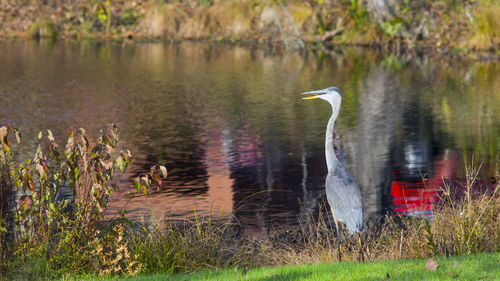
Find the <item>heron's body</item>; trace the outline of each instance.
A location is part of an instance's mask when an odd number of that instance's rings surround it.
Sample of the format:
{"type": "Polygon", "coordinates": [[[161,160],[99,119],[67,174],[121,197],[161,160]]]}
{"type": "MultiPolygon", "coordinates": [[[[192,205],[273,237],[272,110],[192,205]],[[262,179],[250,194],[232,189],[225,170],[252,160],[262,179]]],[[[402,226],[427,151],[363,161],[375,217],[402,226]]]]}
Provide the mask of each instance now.
{"type": "Polygon", "coordinates": [[[336,164],[328,173],[325,183],[327,199],[331,209],[336,224],[338,229],[338,222],[344,222],[348,230],[351,234],[359,231],[362,229],[363,221],[363,204],[360,190],[354,180],[345,167],[341,162],[337,161],[336,164]]]}
{"type": "Polygon", "coordinates": [[[363,227],[363,203],[360,189],[349,172],[345,167],[343,163],[338,160],[335,153],[333,141],[333,132],[335,121],[339,113],[342,96],[340,90],[334,87],[332,87],[322,90],[303,93],[304,94],[316,94],[323,93],[322,95],[318,95],[305,98],[306,99],[320,98],[329,102],[332,107],[332,113],[327,126],[325,140],[325,156],[327,164],[328,172],[325,183],[327,199],[331,209],[337,229],[338,231],[338,222],[342,222],[346,224],[348,230],[351,234],[361,231],[363,227]]]}

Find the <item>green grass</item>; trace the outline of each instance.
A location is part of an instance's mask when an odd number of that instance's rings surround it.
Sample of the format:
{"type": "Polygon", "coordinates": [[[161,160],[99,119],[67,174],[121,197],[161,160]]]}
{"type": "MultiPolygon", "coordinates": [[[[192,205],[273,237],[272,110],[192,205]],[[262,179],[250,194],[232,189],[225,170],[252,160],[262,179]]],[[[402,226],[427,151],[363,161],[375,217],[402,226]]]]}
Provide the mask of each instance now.
{"type": "MultiPolygon", "coordinates": [[[[186,274],[172,275],[161,274],[117,279],[123,281],[182,280],[264,280],[389,280],[500,280],[500,253],[493,254],[482,254],[449,258],[435,258],[439,265],[436,271],[425,270],[426,259],[381,261],[360,263],[352,262],[344,262],[328,264],[273,267],[265,267],[250,269],[243,276],[242,269],[204,271],[186,274]]],[[[101,281],[114,279],[92,279],[101,281]]]]}

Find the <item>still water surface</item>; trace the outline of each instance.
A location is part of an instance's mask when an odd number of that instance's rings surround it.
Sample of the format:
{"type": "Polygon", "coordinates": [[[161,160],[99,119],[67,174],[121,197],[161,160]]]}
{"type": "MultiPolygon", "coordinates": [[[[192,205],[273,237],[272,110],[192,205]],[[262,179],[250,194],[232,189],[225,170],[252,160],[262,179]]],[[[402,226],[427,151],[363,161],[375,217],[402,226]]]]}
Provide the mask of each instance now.
{"type": "Polygon", "coordinates": [[[438,199],[436,191],[445,179],[459,186],[464,177],[464,163],[482,163],[481,179],[486,185],[495,172],[500,145],[500,64],[462,60],[442,60],[421,56],[386,56],[365,51],[347,50],[337,53],[312,52],[303,53],[186,43],[176,45],[105,43],[37,43],[24,42],[0,42],[0,122],[12,121],[22,132],[25,140],[34,140],[38,131],[50,128],[61,141],[71,126],[85,127],[93,137],[108,123],[115,123],[121,131],[121,143],[132,151],[135,158],[129,173],[120,178],[121,191],[113,196],[110,215],[125,207],[130,215],[146,217],[153,212],[157,218],[191,216],[194,209],[199,214],[235,213],[241,221],[259,228],[275,225],[292,224],[313,214],[325,203],[324,180],[327,173],[324,157],[324,131],[332,108],[321,100],[304,101],[298,93],[336,85],[342,90],[344,97],[340,116],[336,123],[335,140],[337,152],[361,187],[365,202],[365,216],[369,217],[393,211],[405,214],[429,213],[438,199]],[[155,163],[165,164],[170,172],[161,191],[146,198],[133,192],[132,179],[155,163]],[[421,182],[426,177],[426,189],[421,182]]]}

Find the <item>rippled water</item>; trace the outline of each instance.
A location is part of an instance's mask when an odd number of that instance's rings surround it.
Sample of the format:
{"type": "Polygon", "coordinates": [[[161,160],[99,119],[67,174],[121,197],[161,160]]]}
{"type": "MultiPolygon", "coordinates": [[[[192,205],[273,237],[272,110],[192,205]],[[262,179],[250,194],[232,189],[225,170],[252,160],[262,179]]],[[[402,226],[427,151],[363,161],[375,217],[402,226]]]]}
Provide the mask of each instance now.
{"type": "Polygon", "coordinates": [[[500,146],[500,67],[498,63],[474,62],[463,60],[441,60],[417,55],[385,56],[367,51],[347,50],[337,53],[312,52],[304,53],[185,43],[175,45],[111,43],[38,43],[22,42],[0,42],[0,122],[13,121],[27,140],[34,139],[38,130],[50,128],[61,141],[71,126],[84,126],[93,136],[108,123],[116,123],[120,130],[122,144],[131,150],[135,157],[130,173],[120,179],[121,191],[113,197],[109,216],[125,207],[131,215],[148,217],[153,210],[156,217],[189,216],[194,213],[211,214],[235,212],[241,221],[259,227],[294,223],[316,212],[324,202],[324,179],[327,173],[324,157],[324,132],[331,108],[321,100],[303,101],[300,92],[336,86],[342,90],[344,97],[335,137],[337,152],[361,187],[365,202],[365,216],[382,214],[390,210],[406,214],[428,213],[438,199],[436,191],[444,179],[459,185],[464,177],[464,163],[482,164],[480,179],[487,185],[495,172],[500,146]],[[161,191],[147,197],[134,193],[131,179],[154,163],[166,164],[170,174],[161,191]],[[421,182],[423,177],[427,179],[425,187],[421,182]]]}

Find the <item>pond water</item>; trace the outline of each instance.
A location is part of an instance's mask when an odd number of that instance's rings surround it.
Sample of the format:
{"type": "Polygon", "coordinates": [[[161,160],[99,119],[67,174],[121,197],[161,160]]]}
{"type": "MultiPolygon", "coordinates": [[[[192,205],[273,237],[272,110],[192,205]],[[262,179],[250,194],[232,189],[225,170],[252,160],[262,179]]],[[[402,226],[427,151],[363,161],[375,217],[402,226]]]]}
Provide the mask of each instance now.
{"type": "Polygon", "coordinates": [[[438,190],[444,180],[460,185],[465,176],[465,164],[482,165],[480,180],[487,185],[496,172],[500,145],[500,63],[452,59],[440,59],[414,54],[401,56],[381,55],[365,50],[321,51],[304,53],[195,43],[163,44],[36,42],[0,42],[0,123],[11,121],[20,129],[26,141],[34,140],[38,131],[51,128],[61,143],[71,126],[82,126],[94,137],[107,123],[115,123],[120,131],[120,143],[131,150],[134,160],[129,173],[120,178],[120,191],[113,196],[108,215],[112,216],[124,207],[131,216],[148,218],[153,211],[157,218],[192,216],[195,209],[197,214],[235,213],[241,221],[258,229],[294,223],[316,213],[325,202],[324,180],[327,173],[324,152],[325,127],[331,112],[329,104],[320,100],[302,101],[300,92],[338,86],[343,92],[343,103],[335,131],[335,142],[338,154],[360,186],[364,197],[366,217],[384,214],[388,211],[412,215],[429,213],[438,199],[438,190]],[[169,175],[161,190],[147,197],[133,192],[133,177],[159,162],[168,168],[169,175]]]}

